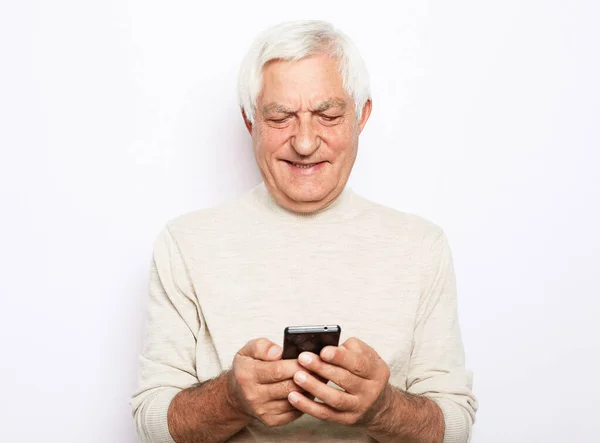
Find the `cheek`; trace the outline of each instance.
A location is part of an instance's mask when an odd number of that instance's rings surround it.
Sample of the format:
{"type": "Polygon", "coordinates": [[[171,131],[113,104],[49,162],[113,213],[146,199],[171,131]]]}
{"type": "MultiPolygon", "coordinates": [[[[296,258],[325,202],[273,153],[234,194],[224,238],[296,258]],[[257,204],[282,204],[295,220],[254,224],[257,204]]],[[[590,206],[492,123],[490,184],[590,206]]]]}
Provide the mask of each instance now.
{"type": "Polygon", "coordinates": [[[267,154],[275,152],[284,147],[286,142],[289,137],[286,130],[269,128],[260,128],[257,138],[256,136],[258,152],[263,154],[267,154]]]}
{"type": "Polygon", "coordinates": [[[322,138],[326,143],[329,149],[340,155],[347,155],[352,153],[355,149],[356,141],[354,134],[349,128],[326,128],[322,133],[322,138]]]}

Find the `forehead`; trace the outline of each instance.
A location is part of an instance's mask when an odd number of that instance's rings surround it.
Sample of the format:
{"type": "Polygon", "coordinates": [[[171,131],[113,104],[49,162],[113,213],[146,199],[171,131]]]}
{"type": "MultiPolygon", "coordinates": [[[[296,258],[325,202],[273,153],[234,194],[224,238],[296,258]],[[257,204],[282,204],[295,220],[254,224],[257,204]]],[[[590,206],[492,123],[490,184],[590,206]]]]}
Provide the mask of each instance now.
{"type": "Polygon", "coordinates": [[[326,55],[319,54],[296,61],[288,61],[278,60],[269,62],[263,69],[263,85],[259,100],[263,103],[278,103],[290,105],[315,104],[334,97],[347,99],[347,94],[343,87],[343,81],[338,68],[338,62],[326,55]]]}

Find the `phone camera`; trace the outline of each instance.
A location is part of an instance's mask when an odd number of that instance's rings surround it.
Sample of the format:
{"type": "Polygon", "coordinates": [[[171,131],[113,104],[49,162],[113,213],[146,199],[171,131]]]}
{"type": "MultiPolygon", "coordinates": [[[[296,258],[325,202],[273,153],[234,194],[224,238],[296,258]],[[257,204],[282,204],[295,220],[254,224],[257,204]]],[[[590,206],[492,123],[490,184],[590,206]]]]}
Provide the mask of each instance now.
{"type": "Polygon", "coordinates": [[[329,328],[326,326],[325,325],[324,330],[327,330],[329,328]]]}

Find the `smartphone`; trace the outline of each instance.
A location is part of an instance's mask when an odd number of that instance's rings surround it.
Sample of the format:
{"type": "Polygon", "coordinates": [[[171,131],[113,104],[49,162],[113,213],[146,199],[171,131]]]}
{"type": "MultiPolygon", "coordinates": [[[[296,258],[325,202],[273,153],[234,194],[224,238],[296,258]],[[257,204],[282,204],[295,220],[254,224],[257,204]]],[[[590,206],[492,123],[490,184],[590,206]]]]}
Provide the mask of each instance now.
{"type": "Polygon", "coordinates": [[[283,359],[296,359],[300,353],[307,351],[312,352],[318,355],[325,346],[338,346],[341,330],[340,325],[319,325],[315,326],[287,326],[284,331],[283,359]]]}

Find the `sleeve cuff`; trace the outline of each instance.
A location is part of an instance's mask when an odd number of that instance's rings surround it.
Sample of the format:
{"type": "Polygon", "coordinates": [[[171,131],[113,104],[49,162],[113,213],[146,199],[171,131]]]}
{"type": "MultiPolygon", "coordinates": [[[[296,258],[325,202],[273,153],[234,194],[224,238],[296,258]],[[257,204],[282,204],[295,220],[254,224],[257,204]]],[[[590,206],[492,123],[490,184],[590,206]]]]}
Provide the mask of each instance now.
{"type": "Polygon", "coordinates": [[[466,443],[470,441],[471,437],[471,425],[470,420],[463,408],[450,400],[442,398],[432,398],[437,404],[443,412],[445,424],[445,433],[443,443],[466,443]]]}
{"type": "Polygon", "coordinates": [[[176,443],[169,432],[167,418],[167,414],[169,406],[174,397],[181,390],[173,388],[168,390],[161,390],[152,400],[146,412],[145,422],[147,434],[151,443],[176,443]]]}

